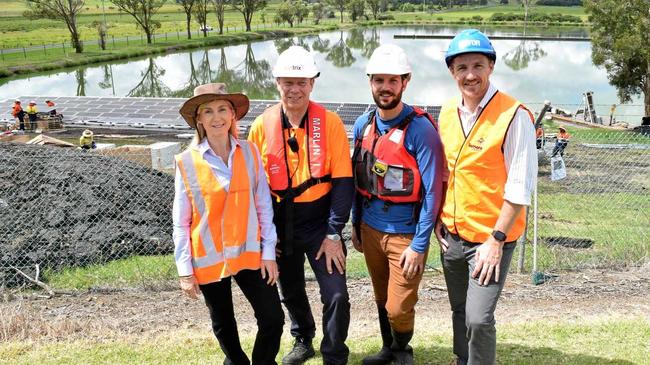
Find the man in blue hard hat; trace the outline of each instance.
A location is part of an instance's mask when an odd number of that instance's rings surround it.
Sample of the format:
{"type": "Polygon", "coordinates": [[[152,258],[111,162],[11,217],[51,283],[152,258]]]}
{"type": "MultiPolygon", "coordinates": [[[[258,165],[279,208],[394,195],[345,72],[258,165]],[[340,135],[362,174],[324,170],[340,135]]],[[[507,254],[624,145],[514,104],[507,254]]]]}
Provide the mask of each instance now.
{"type": "Polygon", "coordinates": [[[530,111],[517,100],[499,90],[489,81],[496,62],[496,52],[487,36],[477,30],[469,29],[461,32],[451,41],[444,60],[460,92],[460,97],[444,103],[439,118],[439,127],[450,176],[445,188],[445,197],[435,232],[441,248],[441,258],[452,311],[453,333],[453,350],[457,358],[455,364],[486,365],[496,364],[496,334],[494,312],[508,272],[516,241],[523,232],[525,225],[525,206],[529,205],[536,182],[537,170],[534,119],[530,111]]]}

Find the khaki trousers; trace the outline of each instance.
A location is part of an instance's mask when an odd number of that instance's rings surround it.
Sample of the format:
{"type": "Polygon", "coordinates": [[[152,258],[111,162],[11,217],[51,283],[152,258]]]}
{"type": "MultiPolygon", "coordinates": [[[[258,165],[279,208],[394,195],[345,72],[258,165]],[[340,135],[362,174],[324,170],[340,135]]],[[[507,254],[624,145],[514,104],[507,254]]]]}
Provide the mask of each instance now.
{"type": "Polygon", "coordinates": [[[375,299],[379,305],[384,303],[392,329],[397,332],[402,333],[411,332],[414,328],[415,308],[418,298],[417,293],[422,276],[422,272],[411,280],[406,279],[402,274],[402,269],[399,262],[402,253],[411,243],[414,234],[392,234],[378,231],[362,222],[360,229],[363,251],[375,294],[375,299]]]}

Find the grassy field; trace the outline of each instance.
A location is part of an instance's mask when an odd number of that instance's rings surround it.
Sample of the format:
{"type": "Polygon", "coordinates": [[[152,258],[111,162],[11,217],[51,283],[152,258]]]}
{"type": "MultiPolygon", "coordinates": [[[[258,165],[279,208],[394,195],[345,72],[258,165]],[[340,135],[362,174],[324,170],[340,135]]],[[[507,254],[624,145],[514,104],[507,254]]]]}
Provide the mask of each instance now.
{"type": "MultiPolygon", "coordinates": [[[[650,355],[650,324],[646,321],[621,320],[583,321],[576,323],[569,320],[564,322],[530,321],[499,326],[498,337],[498,363],[518,365],[565,365],[609,364],[614,365],[645,364],[650,355]]],[[[0,364],[62,364],[75,365],[106,364],[203,364],[207,363],[220,364],[224,358],[214,338],[208,333],[191,332],[186,330],[177,330],[155,338],[126,338],[99,342],[79,341],[44,343],[12,342],[0,344],[0,364]]],[[[450,331],[447,326],[419,327],[412,342],[417,364],[447,364],[451,360],[450,331]]],[[[349,359],[351,364],[359,364],[362,358],[378,350],[381,345],[378,336],[348,339],[351,354],[349,359]]],[[[245,351],[250,354],[253,338],[245,335],[242,340],[245,351]]],[[[291,350],[291,344],[285,335],[279,357],[291,350]]],[[[320,364],[322,360],[318,356],[305,364],[312,365],[320,364]]]]}

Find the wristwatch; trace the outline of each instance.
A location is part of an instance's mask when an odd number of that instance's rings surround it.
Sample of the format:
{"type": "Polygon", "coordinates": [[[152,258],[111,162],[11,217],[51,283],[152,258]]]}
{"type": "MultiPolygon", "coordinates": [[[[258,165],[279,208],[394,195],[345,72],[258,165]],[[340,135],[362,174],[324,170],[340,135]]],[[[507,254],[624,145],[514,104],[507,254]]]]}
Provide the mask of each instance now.
{"type": "Polygon", "coordinates": [[[498,241],[501,242],[505,242],[507,237],[505,233],[501,231],[497,230],[493,230],[491,235],[498,241]]]}
{"type": "Polygon", "coordinates": [[[335,241],[341,241],[341,236],[338,234],[327,234],[326,237],[327,239],[335,241]]]}

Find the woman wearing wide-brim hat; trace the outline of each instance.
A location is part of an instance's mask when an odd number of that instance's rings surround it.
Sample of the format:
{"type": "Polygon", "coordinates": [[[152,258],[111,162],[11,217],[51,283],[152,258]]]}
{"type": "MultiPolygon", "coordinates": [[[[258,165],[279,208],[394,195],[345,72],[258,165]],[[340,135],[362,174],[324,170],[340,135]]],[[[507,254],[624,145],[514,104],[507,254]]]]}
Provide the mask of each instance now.
{"type": "Polygon", "coordinates": [[[196,129],[195,138],[188,149],[176,156],[175,196],[173,211],[175,258],[181,289],[190,297],[196,299],[198,292],[202,292],[211,317],[213,330],[226,357],[224,364],[242,365],[251,363],[241,347],[234,314],[230,281],[235,280],[253,308],[259,326],[252,354],[252,364],[276,364],[275,359],[278,352],[284,319],[276,284],[279,272],[275,261],[275,247],[277,238],[269,189],[258,150],[254,145],[237,138],[237,121],[246,115],[250,102],[244,94],[227,94],[224,84],[215,83],[198,86],[194,91],[194,96],[181,105],[180,114],[191,127],[196,129]]]}

